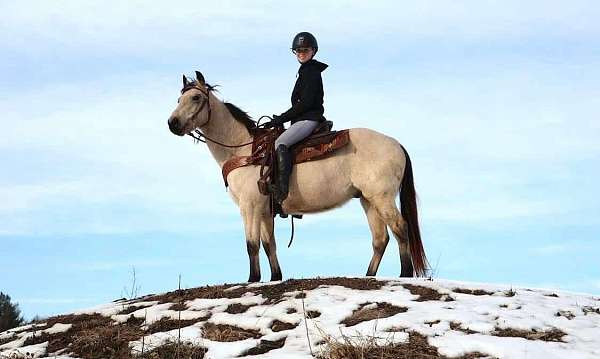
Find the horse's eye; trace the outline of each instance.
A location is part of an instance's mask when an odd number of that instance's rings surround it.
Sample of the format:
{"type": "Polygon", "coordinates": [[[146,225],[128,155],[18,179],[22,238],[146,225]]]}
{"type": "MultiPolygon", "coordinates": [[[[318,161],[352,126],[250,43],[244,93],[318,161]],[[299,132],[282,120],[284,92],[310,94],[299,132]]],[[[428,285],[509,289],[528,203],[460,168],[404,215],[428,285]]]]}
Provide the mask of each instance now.
{"type": "Polygon", "coordinates": [[[198,101],[200,100],[200,96],[198,95],[194,96],[192,98],[193,101],[198,101]]]}

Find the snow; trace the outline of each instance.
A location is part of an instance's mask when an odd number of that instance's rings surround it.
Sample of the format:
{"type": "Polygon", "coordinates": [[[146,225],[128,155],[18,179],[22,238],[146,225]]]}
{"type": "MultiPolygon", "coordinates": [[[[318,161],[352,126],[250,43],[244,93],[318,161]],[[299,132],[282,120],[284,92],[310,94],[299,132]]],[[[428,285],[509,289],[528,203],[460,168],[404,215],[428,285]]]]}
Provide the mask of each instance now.
{"type": "MultiPolygon", "coordinates": [[[[297,292],[288,292],[276,304],[268,304],[260,294],[248,293],[239,298],[195,299],[184,302],[188,309],[180,312],[169,309],[175,303],[141,302],[118,302],[83,310],[77,313],[99,313],[122,323],[132,315],[138,318],[145,318],[147,326],[163,318],[200,319],[210,315],[209,323],[234,325],[240,328],[260,330],[261,339],[246,339],[233,342],[217,342],[202,338],[203,321],[181,329],[147,335],[143,338],[145,351],[181,336],[181,339],[208,348],[207,358],[233,358],[258,345],[262,339],[275,341],[286,337],[285,346],[255,357],[289,359],[311,358],[308,341],[312,344],[313,351],[320,352],[319,342],[327,335],[334,337],[364,335],[377,337],[380,342],[407,342],[410,330],[426,336],[430,345],[437,347],[440,353],[452,357],[475,351],[500,358],[600,358],[600,314],[594,312],[600,305],[599,299],[589,295],[505,286],[442,280],[378,278],[387,282],[380,290],[356,290],[340,286],[323,286],[305,292],[305,299],[296,299],[297,292]],[[366,321],[347,327],[340,323],[357,309],[376,308],[376,304],[363,305],[380,302],[408,309],[389,317],[366,321]],[[501,337],[493,334],[503,328],[544,331],[556,328],[566,333],[562,342],[533,340],[517,337],[501,337]],[[416,301],[420,297],[410,293],[405,284],[432,288],[445,296],[440,300],[416,301]],[[297,325],[294,329],[272,332],[271,326],[276,320],[297,325]],[[251,306],[244,313],[232,314],[226,312],[227,307],[232,304],[251,306]],[[478,295],[454,292],[456,288],[467,290],[484,290],[490,294],[478,295]],[[303,306],[306,311],[314,310],[322,314],[315,319],[305,319],[303,306]],[[117,314],[130,305],[140,306],[130,314],[117,314]]],[[[0,346],[0,355],[7,355],[14,350],[35,352],[37,356],[44,355],[44,344],[20,348],[28,335],[26,331],[14,334],[24,327],[0,334],[0,340],[14,336],[15,340],[0,346]]],[[[69,325],[60,323],[44,330],[48,333],[64,332],[69,329],[69,325]]],[[[142,339],[129,344],[133,350],[141,350],[142,339]]],[[[247,287],[256,288],[265,285],[275,285],[281,282],[251,284],[247,287]]]]}

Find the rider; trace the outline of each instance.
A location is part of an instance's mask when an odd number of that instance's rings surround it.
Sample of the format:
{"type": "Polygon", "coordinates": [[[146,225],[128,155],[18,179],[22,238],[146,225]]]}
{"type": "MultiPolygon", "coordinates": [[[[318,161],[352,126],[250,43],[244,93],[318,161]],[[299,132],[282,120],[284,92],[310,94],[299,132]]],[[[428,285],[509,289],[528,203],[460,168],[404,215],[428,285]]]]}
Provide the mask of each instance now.
{"type": "Polygon", "coordinates": [[[310,32],[300,32],[293,38],[292,51],[301,65],[298,71],[298,76],[292,92],[291,101],[292,107],[280,115],[273,115],[272,121],[268,122],[265,127],[281,126],[286,122],[291,121],[291,126],[280,135],[275,142],[278,170],[278,184],[274,192],[275,198],[280,204],[287,198],[290,172],[292,168],[292,161],[290,147],[309,136],[319,124],[325,121],[323,102],[324,95],[321,74],[329,65],[317,61],[313,58],[319,49],[316,38],[310,32]]]}

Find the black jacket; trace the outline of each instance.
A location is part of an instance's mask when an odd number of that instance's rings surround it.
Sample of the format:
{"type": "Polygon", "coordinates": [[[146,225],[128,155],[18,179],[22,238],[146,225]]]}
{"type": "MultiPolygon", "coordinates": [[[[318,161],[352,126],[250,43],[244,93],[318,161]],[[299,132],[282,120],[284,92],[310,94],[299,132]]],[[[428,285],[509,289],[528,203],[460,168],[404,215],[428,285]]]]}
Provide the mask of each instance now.
{"type": "Polygon", "coordinates": [[[285,122],[290,121],[294,123],[301,120],[312,120],[321,122],[325,121],[323,102],[324,93],[321,72],[326,69],[328,65],[312,59],[301,65],[298,71],[299,76],[296,81],[291,98],[292,107],[280,115],[285,122]]]}

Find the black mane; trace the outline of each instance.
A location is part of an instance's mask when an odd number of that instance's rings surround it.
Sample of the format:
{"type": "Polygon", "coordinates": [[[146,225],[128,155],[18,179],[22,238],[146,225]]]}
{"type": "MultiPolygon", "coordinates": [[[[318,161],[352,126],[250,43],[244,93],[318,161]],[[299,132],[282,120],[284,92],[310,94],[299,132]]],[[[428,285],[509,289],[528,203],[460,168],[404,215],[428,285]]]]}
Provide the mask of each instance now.
{"type": "Polygon", "coordinates": [[[233,117],[238,121],[245,125],[249,132],[253,134],[257,126],[256,122],[252,120],[250,116],[244,111],[239,108],[232,103],[224,102],[225,105],[233,117]]]}

